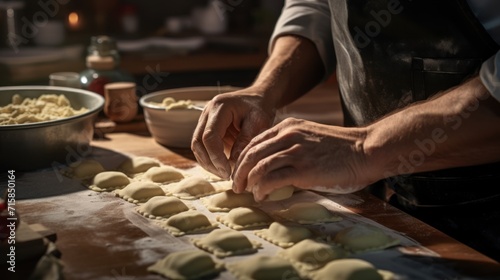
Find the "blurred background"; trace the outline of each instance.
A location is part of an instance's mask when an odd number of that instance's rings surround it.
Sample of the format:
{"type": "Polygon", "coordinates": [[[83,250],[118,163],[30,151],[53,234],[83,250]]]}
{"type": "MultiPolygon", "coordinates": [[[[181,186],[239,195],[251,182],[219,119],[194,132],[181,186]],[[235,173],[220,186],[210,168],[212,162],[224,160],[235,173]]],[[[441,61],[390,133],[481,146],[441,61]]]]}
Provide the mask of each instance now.
{"type": "Polygon", "coordinates": [[[50,74],[56,72],[82,72],[87,68],[86,59],[92,36],[107,35],[116,40],[121,70],[130,74],[136,82],[139,94],[175,87],[222,85],[245,86],[252,82],[266,56],[268,40],[283,5],[283,0],[190,0],[176,1],[154,0],[54,0],[24,1],[0,0],[0,85],[47,85],[50,74]]]}

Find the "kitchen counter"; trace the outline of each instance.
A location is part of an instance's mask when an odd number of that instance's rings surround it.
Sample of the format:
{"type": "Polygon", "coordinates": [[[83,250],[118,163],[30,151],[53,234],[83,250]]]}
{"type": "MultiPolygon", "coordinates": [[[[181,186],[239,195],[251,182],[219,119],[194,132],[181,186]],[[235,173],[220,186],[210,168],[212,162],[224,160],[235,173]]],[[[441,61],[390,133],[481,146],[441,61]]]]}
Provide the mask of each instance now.
{"type": "MultiPolygon", "coordinates": [[[[66,279],[163,279],[159,276],[147,273],[146,268],[164,255],[163,247],[175,246],[175,241],[164,231],[146,226],[140,217],[131,214],[132,206],[109,193],[94,193],[80,184],[61,175],[54,168],[35,172],[17,173],[16,209],[21,215],[21,220],[29,224],[40,223],[56,233],[57,237],[55,244],[61,254],[60,258],[64,265],[63,274],[66,279]]],[[[418,263],[424,268],[445,271],[449,270],[463,277],[476,277],[484,279],[493,279],[500,274],[500,264],[429,226],[365,192],[360,192],[343,196],[327,195],[328,198],[363,218],[393,230],[420,245],[412,249],[408,248],[407,261],[418,263]]],[[[157,144],[146,131],[140,132],[132,132],[108,133],[93,141],[90,150],[81,152],[102,162],[108,168],[116,167],[126,156],[145,156],[155,158],[165,164],[184,169],[197,167],[190,149],[173,149],[157,144]]],[[[338,107],[338,98],[324,99],[317,98],[332,91],[323,86],[315,90],[314,98],[306,98],[288,107],[284,115],[308,116],[312,119],[321,117],[318,109],[315,113],[307,110],[305,104],[320,103],[327,107],[338,107]]],[[[25,279],[19,274],[7,274],[6,268],[1,270],[0,279],[25,279]]],[[[328,123],[336,123],[340,121],[338,112],[328,116],[328,123]]],[[[19,263],[17,268],[29,271],[30,265],[19,263]]]]}

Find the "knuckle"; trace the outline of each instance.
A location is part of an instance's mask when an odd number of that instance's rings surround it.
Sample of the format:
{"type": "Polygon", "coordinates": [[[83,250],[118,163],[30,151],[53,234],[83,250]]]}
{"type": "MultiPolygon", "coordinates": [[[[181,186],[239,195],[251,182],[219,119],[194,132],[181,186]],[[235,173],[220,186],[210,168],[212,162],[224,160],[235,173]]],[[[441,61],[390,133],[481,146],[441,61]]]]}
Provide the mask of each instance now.
{"type": "Polygon", "coordinates": [[[202,142],[205,143],[212,141],[215,137],[216,135],[213,130],[209,129],[206,129],[203,133],[202,138],[202,142]]]}

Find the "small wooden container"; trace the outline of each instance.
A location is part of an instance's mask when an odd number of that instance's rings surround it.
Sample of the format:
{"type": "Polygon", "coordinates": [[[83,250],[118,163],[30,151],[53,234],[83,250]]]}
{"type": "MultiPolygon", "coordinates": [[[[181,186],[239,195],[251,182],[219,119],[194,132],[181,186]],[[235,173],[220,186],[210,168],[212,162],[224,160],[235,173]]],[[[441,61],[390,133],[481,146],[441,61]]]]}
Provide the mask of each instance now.
{"type": "Polygon", "coordinates": [[[135,118],[138,112],[138,106],[136,92],[136,87],[135,83],[127,82],[116,82],[114,83],[109,83],[104,86],[105,92],[105,99],[104,112],[107,117],[111,120],[117,122],[128,122],[135,118]]]}

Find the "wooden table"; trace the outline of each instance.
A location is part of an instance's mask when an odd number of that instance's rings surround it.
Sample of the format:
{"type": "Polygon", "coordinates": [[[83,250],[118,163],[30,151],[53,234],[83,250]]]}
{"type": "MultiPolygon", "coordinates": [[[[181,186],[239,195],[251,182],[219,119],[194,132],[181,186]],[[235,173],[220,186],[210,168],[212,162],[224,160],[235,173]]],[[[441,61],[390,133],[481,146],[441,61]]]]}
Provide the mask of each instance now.
{"type": "MultiPolygon", "coordinates": [[[[150,265],[152,258],[158,258],[157,243],[150,238],[151,232],[146,233],[128,220],[122,209],[123,201],[107,194],[94,194],[84,188],[71,188],[65,185],[63,180],[51,185],[52,190],[46,195],[32,193],[23,195],[21,188],[28,188],[27,184],[35,184],[32,174],[18,174],[19,201],[16,207],[26,223],[41,223],[57,233],[56,245],[62,254],[61,259],[64,264],[64,275],[66,279],[162,279],[158,275],[147,274],[146,267],[150,265]]],[[[380,200],[364,192],[358,192],[343,205],[354,212],[404,234],[440,255],[430,263],[444,263],[464,275],[492,279],[500,274],[500,264],[380,200]]],[[[158,144],[146,133],[110,133],[92,143],[92,154],[119,158],[123,153],[132,155],[154,157],[164,163],[181,168],[195,167],[191,151],[184,149],[170,149],[158,144]]],[[[50,170],[40,173],[40,188],[46,187],[41,182],[55,180],[56,173],[50,170]]],[[[24,279],[18,274],[13,278],[3,269],[0,273],[0,279],[24,279]]],[[[330,106],[337,103],[336,99],[330,99],[330,106]]],[[[302,100],[306,103],[312,101],[302,100]]]]}

